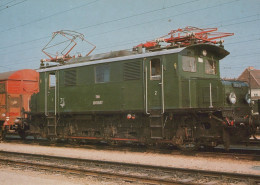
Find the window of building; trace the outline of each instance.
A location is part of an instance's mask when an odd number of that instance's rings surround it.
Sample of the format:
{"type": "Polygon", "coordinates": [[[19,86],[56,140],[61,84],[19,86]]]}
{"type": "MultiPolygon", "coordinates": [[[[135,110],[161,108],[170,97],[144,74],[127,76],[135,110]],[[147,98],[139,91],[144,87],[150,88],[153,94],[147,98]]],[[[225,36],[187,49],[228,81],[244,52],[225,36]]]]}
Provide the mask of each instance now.
{"type": "Polygon", "coordinates": [[[54,88],[56,85],[56,77],[55,73],[50,73],[49,76],[49,88],[54,88]]]}
{"type": "Polygon", "coordinates": [[[188,56],[182,56],[182,65],[183,71],[190,72],[196,72],[196,61],[194,57],[188,56]]]}
{"type": "Polygon", "coordinates": [[[102,83],[109,82],[110,80],[110,66],[108,65],[98,65],[100,66],[96,66],[95,69],[95,79],[96,83],[102,83]]]}
{"type": "Polygon", "coordinates": [[[154,60],[153,58],[150,62],[150,75],[152,80],[159,80],[161,77],[161,62],[159,58],[155,58],[154,60]]]}
{"type": "Polygon", "coordinates": [[[216,61],[211,59],[206,59],[205,62],[205,73],[208,74],[216,74],[216,61]]]}

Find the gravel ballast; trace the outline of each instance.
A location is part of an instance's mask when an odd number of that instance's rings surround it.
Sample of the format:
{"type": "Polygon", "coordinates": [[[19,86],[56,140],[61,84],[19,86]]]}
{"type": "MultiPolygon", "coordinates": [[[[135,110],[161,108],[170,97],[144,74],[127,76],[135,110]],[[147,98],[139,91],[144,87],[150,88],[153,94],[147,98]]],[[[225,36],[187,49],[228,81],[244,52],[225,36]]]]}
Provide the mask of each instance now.
{"type": "Polygon", "coordinates": [[[150,153],[144,152],[145,153],[135,152],[119,151],[87,149],[46,146],[40,146],[21,144],[0,143],[0,151],[18,152],[25,153],[29,153],[43,155],[57,156],[84,159],[97,160],[108,161],[129,163],[160,166],[179,168],[197,169],[215,171],[219,171],[235,173],[239,173],[260,175],[260,161],[250,161],[235,159],[231,159],[215,158],[209,157],[205,158],[196,156],[187,156],[167,154],[150,153]]]}

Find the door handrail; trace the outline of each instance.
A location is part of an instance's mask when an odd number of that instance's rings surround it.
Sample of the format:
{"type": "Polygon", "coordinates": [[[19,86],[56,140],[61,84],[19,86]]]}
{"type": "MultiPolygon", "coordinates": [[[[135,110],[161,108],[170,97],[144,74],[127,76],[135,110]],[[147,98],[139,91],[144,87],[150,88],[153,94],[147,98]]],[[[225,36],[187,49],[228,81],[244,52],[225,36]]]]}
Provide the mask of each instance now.
{"type": "Polygon", "coordinates": [[[162,68],[161,73],[161,92],[162,96],[161,94],[162,98],[162,113],[160,114],[164,114],[165,110],[165,109],[164,105],[165,107],[164,102],[165,104],[164,99],[164,83],[163,72],[164,68],[162,63],[162,67],[161,65],[162,68]]]}
{"type": "Polygon", "coordinates": [[[146,64],[145,71],[145,102],[146,114],[150,115],[148,114],[150,114],[148,111],[148,100],[147,102],[148,96],[148,92],[147,91],[148,87],[148,83],[147,80],[148,82],[147,77],[148,79],[147,74],[147,66],[146,64]]]}
{"type": "Polygon", "coordinates": [[[47,108],[48,110],[47,105],[48,107],[47,102],[48,91],[47,86],[48,88],[47,81],[46,71],[44,75],[45,79],[45,116],[48,116],[48,113],[47,108]]]}

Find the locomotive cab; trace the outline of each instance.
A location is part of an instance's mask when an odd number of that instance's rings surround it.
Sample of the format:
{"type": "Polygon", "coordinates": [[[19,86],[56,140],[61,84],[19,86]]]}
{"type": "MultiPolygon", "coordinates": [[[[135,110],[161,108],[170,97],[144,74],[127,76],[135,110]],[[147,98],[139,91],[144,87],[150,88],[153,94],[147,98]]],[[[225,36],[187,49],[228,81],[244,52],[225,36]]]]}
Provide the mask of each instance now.
{"type": "MultiPolygon", "coordinates": [[[[229,54],[223,47],[207,44],[198,44],[187,47],[180,52],[178,56],[178,77],[177,75],[180,90],[178,111],[182,111],[179,120],[180,123],[176,132],[177,137],[173,139],[175,143],[180,144],[182,147],[184,140],[180,142],[179,138],[186,138],[186,143],[191,143],[195,141],[201,145],[208,146],[215,146],[224,142],[226,148],[228,148],[230,143],[248,139],[250,136],[249,126],[250,116],[250,108],[246,100],[248,93],[248,85],[242,82],[225,82],[220,79],[219,61],[229,54]],[[185,134],[186,130],[188,130],[190,134],[185,134]]],[[[170,115],[176,116],[175,110],[172,109],[170,115]]]]}
{"type": "Polygon", "coordinates": [[[182,97],[181,95],[182,103],[181,108],[198,108],[209,109],[221,107],[223,104],[222,100],[223,98],[221,91],[222,89],[222,85],[220,79],[219,61],[230,53],[222,47],[208,44],[198,44],[187,47],[179,53],[178,57],[179,65],[178,72],[179,70],[179,77],[182,88],[182,97]]]}
{"type": "Polygon", "coordinates": [[[220,78],[219,61],[228,55],[229,55],[229,52],[222,47],[208,44],[198,44],[187,47],[179,53],[179,63],[181,74],[187,78],[191,77],[202,78],[220,78]]]}

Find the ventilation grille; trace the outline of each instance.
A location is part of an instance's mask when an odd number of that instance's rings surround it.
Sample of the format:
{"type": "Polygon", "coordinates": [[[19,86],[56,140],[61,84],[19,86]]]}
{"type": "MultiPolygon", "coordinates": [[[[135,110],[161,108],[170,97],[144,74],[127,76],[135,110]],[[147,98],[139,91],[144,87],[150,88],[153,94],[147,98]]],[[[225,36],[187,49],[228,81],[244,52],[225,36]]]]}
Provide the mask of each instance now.
{"type": "Polygon", "coordinates": [[[134,61],[136,62],[132,62],[124,63],[123,72],[123,76],[124,80],[136,80],[140,79],[141,75],[140,70],[141,72],[141,62],[139,61],[134,61]]]}
{"type": "Polygon", "coordinates": [[[71,70],[69,71],[65,71],[64,84],[67,86],[71,86],[76,85],[76,70],[71,70]]]}

